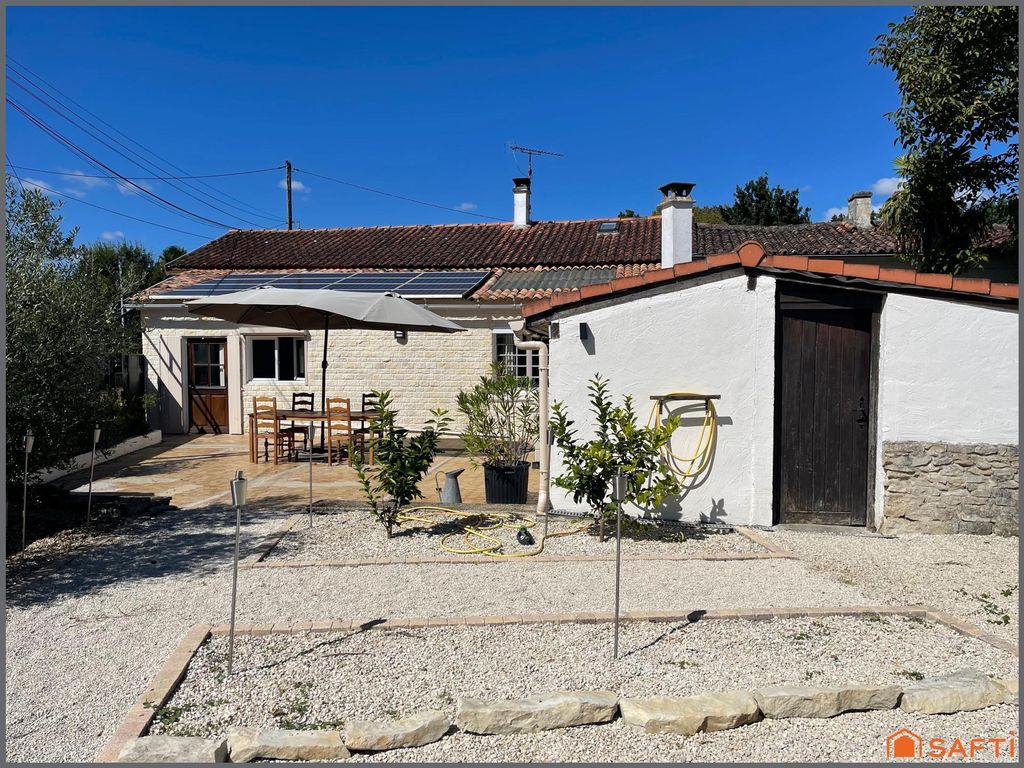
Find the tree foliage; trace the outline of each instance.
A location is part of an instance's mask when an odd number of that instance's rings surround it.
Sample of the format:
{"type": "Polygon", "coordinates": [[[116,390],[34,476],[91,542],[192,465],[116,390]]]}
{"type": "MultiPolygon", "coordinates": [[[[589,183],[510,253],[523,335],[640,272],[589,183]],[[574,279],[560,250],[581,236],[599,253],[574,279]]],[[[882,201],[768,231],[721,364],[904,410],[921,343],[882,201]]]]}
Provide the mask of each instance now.
{"type": "Polygon", "coordinates": [[[554,479],[555,484],[571,492],[576,502],[584,501],[589,505],[598,523],[600,540],[604,541],[605,521],[615,515],[615,505],[611,497],[612,485],[616,473],[621,470],[627,479],[627,491],[624,503],[656,508],[665,497],[678,493],[680,488],[676,478],[661,462],[661,451],[669,442],[680,421],[672,416],[662,426],[639,426],[631,397],[627,396],[621,406],[614,405],[608,393],[607,381],[596,375],[589,383],[591,409],[596,425],[595,437],[588,441],[580,440],[562,402],[556,402],[552,407],[551,427],[555,443],[561,452],[565,473],[554,479]]]}
{"type": "Polygon", "coordinates": [[[132,429],[131,416],[125,413],[119,394],[106,385],[111,359],[125,350],[127,341],[117,307],[106,291],[96,288],[104,281],[97,266],[75,245],[76,229],[65,235],[59,205],[37,190],[17,191],[9,181],[5,190],[6,214],[6,264],[7,338],[6,355],[7,377],[6,469],[9,482],[22,477],[23,437],[29,427],[36,436],[29,474],[43,468],[67,466],[74,455],[90,449],[93,424],[100,423],[105,445],[114,442],[132,429]]]}
{"type": "Polygon", "coordinates": [[[787,224],[810,223],[810,208],[801,206],[799,198],[799,190],[785,190],[780,186],[771,187],[766,173],[756,179],[749,181],[743,186],[736,186],[733,205],[718,206],[725,223],[769,226],[787,224]]]}
{"type": "Polygon", "coordinates": [[[722,210],[723,206],[716,205],[714,206],[694,206],[693,211],[693,219],[695,223],[712,224],[722,224],[726,223],[722,210]]]}
{"type": "Polygon", "coordinates": [[[883,220],[902,240],[906,251],[920,253],[912,258],[921,270],[957,272],[985,261],[986,253],[978,246],[993,223],[1005,223],[1014,230],[1009,247],[1016,251],[1016,211],[1019,140],[1018,7],[952,6],[917,8],[899,23],[894,23],[871,50],[872,61],[893,70],[901,95],[901,105],[887,116],[894,122],[904,154],[896,162],[904,183],[882,208],[883,220]]]}
{"type": "Polygon", "coordinates": [[[385,528],[388,538],[392,537],[394,527],[403,508],[416,498],[423,497],[417,486],[429,468],[436,453],[440,434],[450,425],[451,420],[442,409],[432,410],[430,418],[418,435],[409,438],[407,429],[397,426],[397,415],[390,390],[376,391],[372,393],[378,400],[378,415],[370,422],[370,443],[377,465],[369,468],[356,456],[353,460],[362,489],[373,515],[385,528]]]}

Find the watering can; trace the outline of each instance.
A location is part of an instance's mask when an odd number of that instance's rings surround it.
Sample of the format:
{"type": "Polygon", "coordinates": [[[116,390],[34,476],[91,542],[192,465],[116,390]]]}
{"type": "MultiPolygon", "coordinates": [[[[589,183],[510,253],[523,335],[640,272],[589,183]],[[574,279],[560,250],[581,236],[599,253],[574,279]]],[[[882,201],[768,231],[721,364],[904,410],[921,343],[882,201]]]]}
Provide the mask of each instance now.
{"type": "Polygon", "coordinates": [[[442,490],[437,481],[437,476],[441,474],[439,471],[435,477],[435,486],[438,491],[440,504],[462,504],[461,492],[458,480],[459,475],[465,471],[465,467],[450,471],[445,472],[445,483],[442,490]]]}

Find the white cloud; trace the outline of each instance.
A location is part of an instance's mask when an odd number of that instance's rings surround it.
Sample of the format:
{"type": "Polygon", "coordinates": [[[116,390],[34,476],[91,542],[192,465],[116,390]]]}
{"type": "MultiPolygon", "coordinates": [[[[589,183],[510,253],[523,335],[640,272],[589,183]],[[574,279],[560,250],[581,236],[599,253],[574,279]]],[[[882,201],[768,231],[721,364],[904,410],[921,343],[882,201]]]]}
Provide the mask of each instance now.
{"type": "Polygon", "coordinates": [[[101,233],[101,239],[109,241],[118,240],[123,239],[125,236],[124,232],[119,230],[114,231],[105,231],[101,233]]]}
{"type": "MultiPolygon", "coordinates": [[[[304,192],[308,193],[311,192],[311,187],[298,180],[292,180],[292,188],[294,192],[304,192]]],[[[278,184],[279,189],[287,189],[287,179],[281,179],[278,184]]]]}
{"type": "Polygon", "coordinates": [[[134,180],[130,183],[118,180],[117,182],[118,191],[125,195],[135,195],[140,194],[140,188],[150,192],[154,191],[154,186],[146,181],[138,180],[134,180]]]}
{"type": "Polygon", "coordinates": [[[48,194],[54,191],[56,191],[52,185],[47,182],[29,177],[21,177],[21,182],[25,191],[35,190],[44,194],[48,194]]]}
{"type": "Polygon", "coordinates": [[[474,203],[470,202],[461,202],[456,208],[461,211],[469,211],[476,210],[478,206],[474,203]]]}
{"type": "Polygon", "coordinates": [[[83,189],[102,188],[108,186],[107,180],[102,178],[96,178],[85,174],[83,171],[75,169],[76,170],[64,170],[63,172],[69,174],[68,177],[73,183],[78,185],[83,189]]]}
{"type": "Polygon", "coordinates": [[[904,180],[898,177],[887,177],[879,179],[873,183],[871,189],[873,193],[882,197],[887,198],[900,188],[904,180]]]}

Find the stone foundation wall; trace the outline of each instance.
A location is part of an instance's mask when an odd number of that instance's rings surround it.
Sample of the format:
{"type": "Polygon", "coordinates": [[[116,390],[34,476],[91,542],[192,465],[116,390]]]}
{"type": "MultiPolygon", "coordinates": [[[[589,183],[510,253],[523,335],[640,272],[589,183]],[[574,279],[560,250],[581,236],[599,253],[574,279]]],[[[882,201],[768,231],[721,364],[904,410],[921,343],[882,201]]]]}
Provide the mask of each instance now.
{"type": "Polygon", "coordinates": [[[1018,535],[1018,445],[928,443],[924,442],[885,442],[883,446],[884,486],[884,515],[881,529],[882,533],[960,533],[1018,535]]]}

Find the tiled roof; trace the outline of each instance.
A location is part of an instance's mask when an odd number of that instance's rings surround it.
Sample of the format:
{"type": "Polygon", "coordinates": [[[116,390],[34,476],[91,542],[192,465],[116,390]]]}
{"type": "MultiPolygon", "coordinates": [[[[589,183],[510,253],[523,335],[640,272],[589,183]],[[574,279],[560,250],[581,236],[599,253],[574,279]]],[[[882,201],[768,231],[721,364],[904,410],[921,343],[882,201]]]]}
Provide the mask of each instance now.
{"type": "MultiPolygon", "coordinates": [[[[275,269],[485,269],[489,268],[606,266],[660,263],[661,235],[660,217],[620,219],[617,234],[598,234],[597,225],[607,219],[563,222],[538,222],[519,230],[509,223],[298,230],[234,230],[190,252],[172,264],[172,269],[221,269],[244,270],[275,269]]],[[[858,229],[845,222],[789,226],[765,227],[695,224],[694,253],[700,255],[731,251],[750,238],[763,243],[770,254],[846,255],[896,253],[896,242],[882,229],[858,229]]]]}
{"type": "MultiPolygon", "coordinates": [[[[474,292],[470,298],[485,301],[524,301],[549,296],[556,291],[579,287],[597,282],[606,282],[611,279],[643,274],[647,270],[657,268],[657,263],[645,264],[629,264],[610,266],[559,268],[541,267],[527,268],[495,269],[490,278],[474,292]]],[[[147,288],[131,297],[133,301],[142,301],[172,290],[223,277],[231,273],[264,272],[270,274],[295,273],[290,269],[256,270],[194,269],[181,272],[147,288]]],[[[368,270],[329,270],[320,271],[344,273],[368,270]]]]}
{"type": "Polygon", "coordinates": [[[790,255],[768,255],[757,242],[747,241],[731,252],[716,254],[671,268],[647,270],[642,276],[621,278],[605,283],[559,292],[549,297],[531,301],[523,306],[522,313],[525,318],[537,318],[561,308],[583,304],[615,294],[624,294],[652,285],[671,282],[722,269],[741,267],[753,270],[787,271],[870,281],[897,286],[910,286],[952,294],[992,297],[1015,302],[1019,301],[1019,285],[1015,283],[997,283],[984,278],[959,278],[948,274],[924,273],[908,268],[888,268],[875,265],[851,263],[838,259],[824,259],[790,255]]]}

